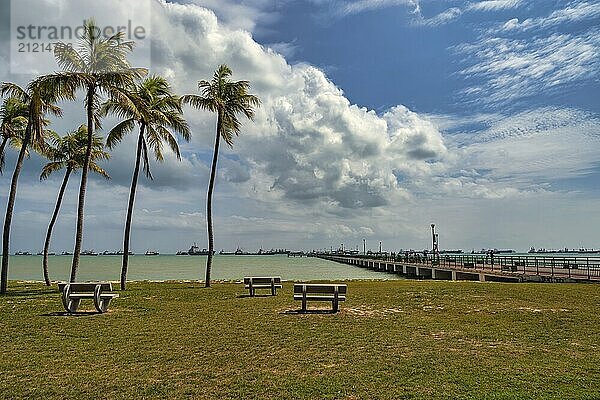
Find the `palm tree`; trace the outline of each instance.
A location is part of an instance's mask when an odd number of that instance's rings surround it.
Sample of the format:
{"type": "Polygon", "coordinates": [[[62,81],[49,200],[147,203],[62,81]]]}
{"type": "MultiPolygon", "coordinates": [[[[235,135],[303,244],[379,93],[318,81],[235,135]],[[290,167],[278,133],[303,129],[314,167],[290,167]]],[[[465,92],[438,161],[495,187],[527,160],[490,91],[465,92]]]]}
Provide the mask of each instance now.
{"type": "Polygon", "coordinates": [[[100,121],[97,115],[101,95],[106,95],[118,88],[124,88],[129,86],[137,79],[142,77],[147,73],[146,69],[131,67],[127,59],[128,54],[132,51],[135,43],[123,40],[124,33],[120,32],[107,38],[97,34],[99,30],[92,18],[84,22],[84,33],[77,47],[60,42],[55,45],[54,52],[57,62],[64,71],[43,77],[52,86],[62,87],[66,90],[74,93],[77,89],[83,89],[86,94],[84,103],[87,115],[87,138],[85,158],[83,163],[79,193],[76,234],[70,281],[75,282],[78,268],[83,237],[84,208],[87,179],[92,152],[94,129],[100,126],[100,121]]]}
{"type": "Polygon", "coordinates": [[[105,103],[101,109],[100,116],[112,113],[123,119],[108,135],[107,146],[112,149],[122,140],[125,135],[133,130],[135,124],[139,125],[135,165],[130,190],[124,236],[122,265],[120,286],[122,291],[126,289],[126,283],[130,242],[131,225],[140,166],[142,159],[145,175],[152,180],[149,163],[148,148],[153,152],[155,159],[163,161],[163,142],[165,142],[176,155],[181,160],[179,148],[175,137],[172,132],[180,133],[187,142],[190,138],[189,127],[183,118],[181,104],[179,97],[173,94],[170,86],[164,78],[157,76],[153,76],[146,79],[129,90],[118,90],[113,92],[110,100],[105,103]]]}
{"type": "MultiPolygon", "coordinates": [[[[81,125],[78,129],[70,133],[63,137],[56,135],[52,136],[52,148],[48,150],[48,154],[51,161],[44,166],[40,176],[40,180],[45,180],[53,173],[65,168],[65,174],[61,185],[53,214],[47,230],[43,253],[43,272],[46,285],[50,287],[50,282],[48,270],[48,255],[52,232],[59,213],[63,197],[70,175],[83,166],[84,162],[87,140],[87,126],[81,125]]],[[[99,174],[107,179],[110,178],[106,171],[99,166],[95,161],[100,160],[107,160],[111,157],[104,149],[104,144],[102,138],[94,134],[92,142],[91,160],[89,166],[90,170],[99,174]]]]}
{"type": "Polygon", "coordinates": [[[0,293],[6,293],[8,275],[10,231],[15,200],[17,191],[18,181],[24,158],[30,145],[37,145],[42,148],[48,132],[46,128],[48,122],[45,118],[46,114],[52,114],[56,116],[62,116],[62,110],[54,104],[60,100],[70,98],[69,94],[61,92],[58,88],[41,83],[38,78],[28,84],[25,89],[13,83],[1,83],[0,88],[0,95],[14,98],[27,106],[26,118],[27,122],[15,168],[12,176],[11,185],[5,216],[3,232],[2,263],[0,278],[0,293]]]}
{"type": "Polygon", "coordinates": [[[221,137],[230,147],[233,147],[233,137],[240,134],[241,124],[238,118],[238,114],[244,114],[248,119],[253,120],[256,107],[260,106],[260,100],[254,95],[248,93],[250,85],[248,81],[232,81],[230,77],[232,72],[228,66],[223,64],[215,71],[211,82],[203,80],[198,82],[199,95],[186,95],[182,97],[182,102],[190,105],[195,108],[217,113],[216,135],[207,198],[207,225],[209,248],[209,253],[207,258],[205,287],[210,287],[210,281],[214,244],[212,220],[212,197],[214,188],[220,141],[221,137]]]}
{"type": "Polygon", "coordinates": [[[0,135],[2,139],[0,146],[0,174],[2,174],[5,162],[5,151],[6,145],[10,143],[15,148],[20,149],[22,144],[22,140],[27,123],[27,105],[15,97],[10,97],[5,99],[0,109],[0,135]]]}

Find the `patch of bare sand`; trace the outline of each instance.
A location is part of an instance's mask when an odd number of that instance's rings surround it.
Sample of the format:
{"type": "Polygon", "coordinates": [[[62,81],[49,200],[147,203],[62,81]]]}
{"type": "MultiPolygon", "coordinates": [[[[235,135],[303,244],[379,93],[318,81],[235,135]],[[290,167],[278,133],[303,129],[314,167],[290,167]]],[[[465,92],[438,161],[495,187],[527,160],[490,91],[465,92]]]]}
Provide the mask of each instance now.
{"type": "Polygon", "coordinates": [[[360,317],[388,317],[388,316],[402,313],[406,312],[400,307],[396,308],[392,308],[374,309],[368,306],[358,306],[354,307],[341,309],[343,313],[351,316],[360,317]]]}

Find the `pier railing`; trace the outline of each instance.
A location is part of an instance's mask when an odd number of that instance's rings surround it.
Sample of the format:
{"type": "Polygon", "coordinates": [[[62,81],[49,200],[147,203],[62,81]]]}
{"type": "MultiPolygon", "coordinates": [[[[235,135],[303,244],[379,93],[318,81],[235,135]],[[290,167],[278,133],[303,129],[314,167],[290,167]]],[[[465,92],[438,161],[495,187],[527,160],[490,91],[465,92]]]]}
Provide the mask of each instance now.
{"type": "Polygon", "coordinates": [[[556,277],[593,280],[600,280],[600,257],[579,257],[523,255],[503,255],[473,254],[443,255],[412,253],[383,253],[385,254],[362,255],[352,255],[347,257],[372,260],[429,266],[437,266],[442,268],[468,270],[470,269],[497,272],[507,272],[556,277]]]}

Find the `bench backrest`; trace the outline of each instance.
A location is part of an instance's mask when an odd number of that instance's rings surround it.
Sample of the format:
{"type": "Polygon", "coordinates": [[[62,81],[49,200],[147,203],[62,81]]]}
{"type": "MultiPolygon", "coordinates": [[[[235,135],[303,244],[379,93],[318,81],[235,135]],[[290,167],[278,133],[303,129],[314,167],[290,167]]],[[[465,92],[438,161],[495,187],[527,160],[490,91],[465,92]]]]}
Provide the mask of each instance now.
{"type": "Polygon", "coordinates": [[[272,279],[276,285],[281,283],[281,277],[245,277],[244,280],[244,284],[248,285],[250,283],[250,279],[252,279],[253,284],[270,284],[272,279]]]}
{"type": "Polygon", "coordinates": [[[339,294],[346,294],[347,290],[347,285],[343,284],[294,284],[294,294],[303,294],[303,287],[306,286],[306,293],[315,294],[331,294],[335,293],[335,289],[337,286],[339,294]]]}
{"type": "MultiPolygon", "coordinates": [[[[108,291],[112,291],[112,284],[108,282],[87,282],[85,283],[71,283],[71,292],[78,293],[83,293],[94,292],[96,286],[100,284],[103,292],[108,291]]],[[[60,292],[63,292],[64,288],[68,283],[58,283],[58,288],[60,292]]]]}

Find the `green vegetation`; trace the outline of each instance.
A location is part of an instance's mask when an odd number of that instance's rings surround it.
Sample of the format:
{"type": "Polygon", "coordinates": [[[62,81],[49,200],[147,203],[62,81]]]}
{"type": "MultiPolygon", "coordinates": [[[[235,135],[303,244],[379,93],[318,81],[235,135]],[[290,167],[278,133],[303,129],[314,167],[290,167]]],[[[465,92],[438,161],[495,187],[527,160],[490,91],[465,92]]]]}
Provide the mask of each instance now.
{"type": "Polygon", "coordinates": [[[25,156],[29,154],[30,147],[43,153],[46,139],[49,133],[47,128],[48,122],[46,116],[50,114],[60,118],[62,111],[55,103],[63,99],[69,98],[69,95],[49,88],[43,81],[39,78],[32,81],[24,88],[12,83],[3,82],[0,86],[0,96],[7,97],[3,105],[14,108],[7,113],[3,113],[2,118],[3,131],[12,132],[13,137],[20,138],[20,148],[15,167],[13,171],[3,227],[2,250],[3,255],[0,276],[0,294],[6,293],[7,289],[9,254],[10,232],[19,179],[25,156]],[[21,135],[17,132],[24,127],[21,135]]]}
{"type": "Polygon", "coordinates": [[[198,82],[198,88],[201,93],[200,95],[186,95],[182,97],[182,102],[188,104],[197,109],[213,112],[217,114],[217,123],[215,140],[207,198],[207,226],[209,247],[206,267],[205,286],[210,288],[211,280],[211,271],[214,248],[214,240],[212,218],[212,202],[220,144],[222,138],[229,146],[233,148],[233,138],[241,133],[241,123],[238,117],[239,113],[248,119],[253,120],[256,108],[261,104],[258,97],[248,93],[251,85],[248,81],[231,81],[232,70],[227,65],[223,64],[215,71],[211,81],[202,80],[198,82]]]}
{"type": "MultiPolygon", "coordinates": [[[[58,291],[39,284],[12,283],[10,293],[0,298],[0,334],[3,339],[0,357],[0,398],[74,398],[327,399],[443,399],[591,399],[600,397],[600,326],[597,319],[598,285],[510,284],[454,282],[389,281],[385,282],[349,282],[348,297],[339,314],[297,314],[300,304],[291,300],[291,282],[275,297],[248,298],[241,284],[219,283],[206,290],[198,283],[132,283],[105,315],[63,316],[58,291]]],[[[311,307],[326,308],[328,303],[312,303],[311,307]]]]}
{"type": "MultiPolygon", "coordinates": [[[[49,249],[53,228],[56,222],[61,206],[64,194],[70,175],[82,167],[84,163],[86,145],[88,135],[86,125],[81,125],[77,130],[73,131],[62,137],[54,133],[48,141],[52,143],[47,150],[47,157],[50,161],[42,169],[40,180],[48,179],[51,174],[60,170],[65,169],[65,173],[59,191],[56,204],[48,227],[44,244],[42,266],[45,284],[49,287],[51,283],[48,268],[48,261],[49,249]]],[[[110,177],[106,171],[95,162],[101,160],[107,161],[111,156],[104,149],[104,143],[102,138],[97,135],[93,135],[91,156],[88,169],[110,180],[110,177]]]]}
{"type": "Polygon", "coordinates": [[[4,173],[5,157],[5,151],[7,144],[16,149],[20,149],[22,145],[22,141],[28,120],[27,116],[28,110],[27,105],[19,99],[15,97],[9,97],[4,100],[0,110],[0,135],[2,139],[0,146],[0,175],[4,173]]]}
{"type": "Polygon", "coordinates": [[[135,44],[131,41],[124,41],[124,32],[119,32],[110,37],[103,37],[97,34],[98,29],[93,18],[84,22],[84,33],[76,46],[61,42],[56,43],[54,51],[55,58],[62,71],[39,78],[55,91],[68,94],[73,98],[78,90],[85,91],[84,105],[87,116],[87,137],[86,150],[82,170],[79,193],[76,232],[70,281],[75,282],[79,264],[83,235],[85,196],[95,128],[100,126],[100,120],[97,114],[102,95],[112,94],[120,89],[133,85],[136,79],[140,79],[147,74],[147,70],[143,68],[132,68],[127,58],[134,48],[135,44]]]}
{"type": "Polygon", "coordinates": [[[121,279],[120,284],[121,290],[126,290],[126,285],[131,229],[135,197],[141,161],[143,160],[145,176],[152,180],[149,161],[149,147],[157,161],[163,161],[163,146],[165,142],[180,161],[181,157],[177,140],[172,131],[181,135],[185,141],[190,141],[190,132],[187,122],[183,119],[180,98],[174,94],[170,85],[165,79],[159,76],[153,76],[144,80],[140,83],[124,89],[115,89],[111,94],[111,99],[104,103],[101,109],[101,115],[114,114],[123,120],[110,131],[107,140],[108,147],[113,148],[122,141],[123,137],[134,129],[135,124],[139,125],[135,165],[130,190],[124,236],[121,279]]]}
{"type": "MultiPolygon", "coordinates": [[[[70,282],[76,282],[83,239],[85,201],[88,171],[100,172],[95,162],[98,151],[102,152],[104,162],[109,158],[104,151],[103,137],[94,133],[102,129],[102,118],[111,115],[121,120],[108,134],[107,143],[110,150],[138,125],[139,130],[136,152],[136,161],[131,184],[125,227],[121,279],[121,289],[126,290],[130,234],[139,170],[142,161],[146,176],[152,180],[149,164],[149,148],[157,161],[163,161],[163,149],[165,145],[181,160],[176,134],[185,140],[190,141],[190,130],[183,116],[182,99],[195,108],[217,113],[217,131],[207,200],[209,243],[210,253],[207,264],[206,286],[210,286],[210,269],[214,246],[212,226],[212,196],[215,180],[220,138],[232,147],[234,135],[239,135],[242,127],[237,115],[241,114],[252,120],[254,116],[254,109],[260,103],[257,97],[248,93],[250,85],[248,81],[231,81],[231,68],[223,64],[217,69],[211,82],[201,80],[198,84],[201,95],[187,95],[182,98],[175,94],[166,79],[156,75],[145,79],[148,69],[132,67],[127,59],[135,46],[134,42],[124,40],[124,32],[118,32],[109,37],[101,36],[93,19],[84,21],[82,35],[77,46],[60,42],[54,45],[54,56],[61,71],[37,77],[24,88],[14,83],[4,82],[0,83],[0,96],[5,98],[0,109],[0,173],[2,175],[7,144],[20,149],[12,176],[3,228],[2,243],[2,262],[0,274],[0,294],[7,293],[10,250],[10,232],[14,207],[17,199],[18,181],[24,160],[31,148],[51,161],[42,172],[42,180],[51,172],[65,167],[69,154],[57,154],[57,148],[49,148],[47,141],[52,136],[57,146],[62,139],[47,128],[51,121],[46,117],[62,118],[62,110],[56,104],[67,101],[74,101],[78,92],[83,91],[85,95],[84,104],[87,123],[79,129],[85,136],[85,141],[67,141],[79,147],[68,150],[77,156],[77,168],[82,170],[78,199],[77,219],[70,282]]],[[[56,220],[69,177],[74,168],[67,167],[45,240],[42,267],[45,282],[49,285],[48,252],[53,226],[56,220]]]]}

